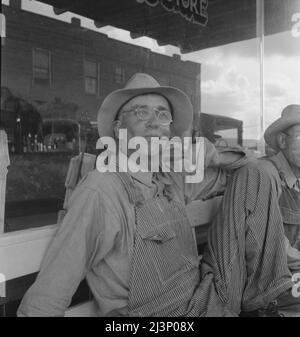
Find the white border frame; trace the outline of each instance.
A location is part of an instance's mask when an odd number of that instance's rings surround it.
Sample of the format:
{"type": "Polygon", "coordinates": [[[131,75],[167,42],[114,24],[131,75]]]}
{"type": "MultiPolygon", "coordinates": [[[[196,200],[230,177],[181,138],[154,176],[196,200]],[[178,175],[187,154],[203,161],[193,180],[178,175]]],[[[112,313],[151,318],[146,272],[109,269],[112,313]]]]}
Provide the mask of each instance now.
{"type": "Polygon", "coordinates": [[[11,232],[9,233],[0,234],[0,273],[4,275],[7,280],[13,279],[39,271],[42,260],[47,248],[57,229],[57,225],[50,225],[48,226],[11,232]]]}

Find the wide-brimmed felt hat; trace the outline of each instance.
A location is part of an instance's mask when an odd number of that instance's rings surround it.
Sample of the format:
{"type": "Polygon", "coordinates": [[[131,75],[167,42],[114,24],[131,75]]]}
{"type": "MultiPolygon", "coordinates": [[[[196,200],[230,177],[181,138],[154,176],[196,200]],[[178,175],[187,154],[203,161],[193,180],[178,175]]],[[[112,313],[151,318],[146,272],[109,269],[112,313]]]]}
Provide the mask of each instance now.
{"type": "Polygon", "coordinates": [[[113,123],[121,106],[133,98],[140,95],[152,93],[161,95],[167,99],[171,105],[172,110],[173,120],[171,127],[172,136],[184,136],[186,132],[190,132],[193,119],[193,108],[190,100],[184,92],[174,87],[166,86],[162,86],[150,75],[143,73],[135,73],[128,81],[123,89],[116,90],[109,94],[104,100],[98,111],[97,124],[98,122],[98,130],[100,137],[107,136],[114,137],[113,128],[113,123]]]}
{"type": "Polygon", "coordinates": [[[290,105],[289,105],[283,109],[281,117],[271,124],[266,130],[264,134],[264,136],[266,143],[274,149],[277,150],[279,149],[277,144],[276,135],[281,132],[294,125],[299,124],[300,124],[300,105],[294,104],[290,105]]]}

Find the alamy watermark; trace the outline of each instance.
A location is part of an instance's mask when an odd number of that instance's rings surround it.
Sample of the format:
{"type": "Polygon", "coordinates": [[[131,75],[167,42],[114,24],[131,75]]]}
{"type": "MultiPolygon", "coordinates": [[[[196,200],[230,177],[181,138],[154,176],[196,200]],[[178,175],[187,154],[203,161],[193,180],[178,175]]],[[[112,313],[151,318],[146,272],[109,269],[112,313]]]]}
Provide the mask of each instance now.
{"type": "Polygon", "coordinates": [[[300,13],[294,13],[292,16],[291,20],[293,23],[295,22],[292,27],[291,32],[292,36],[296,38],[300,37],[300,13]]]}
{"type": "Polygon", "coordinates": [[[0,298],[2,298],[6,297],[6,279],[4,274],[0,273],[0,298]]]}
{"type": "Polygon", "coordinates": [[[295,284],[292,289],[292,296],[296,298],[300,297],[300,273],[295,273],[294,275],[293,273],[292,280],[295,284]]]}
{"type": "Polygon", "coordinates": [[[168,172],[172,171],[177,172],[184,172],[186,183],[197,183],[202,181],[204,172],[204,137],[196,137],[196,141],[193,145],[191,137],[184,137],[183,140],[179,137],[174,137],[170,139],[166,137],[133,137],[128,140],[127,133],[127,129],[119,129],[118,141],[111,137],[100,137],[100,148],[105,149],[97,158],[96,167],[100,172],[156,172],[168,172]]]}

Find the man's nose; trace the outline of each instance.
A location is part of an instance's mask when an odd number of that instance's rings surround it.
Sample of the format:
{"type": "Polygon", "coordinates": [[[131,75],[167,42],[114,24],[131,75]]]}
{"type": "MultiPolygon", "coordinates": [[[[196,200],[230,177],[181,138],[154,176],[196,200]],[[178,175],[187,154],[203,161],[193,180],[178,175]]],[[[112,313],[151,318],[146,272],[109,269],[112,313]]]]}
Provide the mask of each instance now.
{"type": "Polygon", "coordinates": [[[150,119],[146,122],[146,126],[148,127],[157,128],[161,125],[160,124],[157,118],[155,113],[152,113],[150,119]]]}

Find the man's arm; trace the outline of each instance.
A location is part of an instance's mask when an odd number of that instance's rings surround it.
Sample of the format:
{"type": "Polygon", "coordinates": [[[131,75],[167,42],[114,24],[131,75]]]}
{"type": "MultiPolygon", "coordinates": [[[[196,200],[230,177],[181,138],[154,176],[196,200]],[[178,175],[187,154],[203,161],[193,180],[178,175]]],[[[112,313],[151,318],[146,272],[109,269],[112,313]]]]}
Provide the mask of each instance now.
{"type": "MultiPolygon", "coordinates": [[[[85,188],[76,189],[70,200],[70,207],[66,215],[56,233],[49,247],[43,260],[39,274],[35,282],[27,292],[24,297],[18,310],[18,316],[64,316],[65,311],[70,304],[72,297],[81,281],[85,278],[88,261],[87,233],[100,212],[99,207],[99,196],[97,192],[91,189],[85,188]]],[[[98,218],[100,224],[102,218],[98,218]]]]}
{"type": "Polygon", "coordinates": [[[223,149],[216,149],[214,145],[209,141],[205,137],[204,142],[205,149],[204,156],[205,167],[218,168],[222,168],[226,170],[234,170],[243,166],[249,162],[249,159],[244,151],[240,150],[227,148],[223,149]]]}
{"type": "Polygon", "coordinates": [[[185,194],[188,202],[197,199],[205,199],[217,194],[223,193],[227,182],[227,176],[237,169],[244,166],[250,161],[245,152],[239,150],[225,149],[221,151],[218,151],[213,144],[204,137],[203,149],[198,148],[197,153],[195,153],[198,172],[203,172],[201,180],[194,179],[193,174],[197,177],[195,173],[192,173],[191,177],[195,182],[190,184],[185,177],[185,194]]]}
{"type": "Polygon", "coordinates": [[[285,235],[285,242],[287,254],[287,260],[290,270],[295,271],[299,271],[300,269],[300,251],[294,247],[292,247],[289,241],[285,235]]]}

